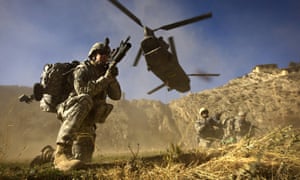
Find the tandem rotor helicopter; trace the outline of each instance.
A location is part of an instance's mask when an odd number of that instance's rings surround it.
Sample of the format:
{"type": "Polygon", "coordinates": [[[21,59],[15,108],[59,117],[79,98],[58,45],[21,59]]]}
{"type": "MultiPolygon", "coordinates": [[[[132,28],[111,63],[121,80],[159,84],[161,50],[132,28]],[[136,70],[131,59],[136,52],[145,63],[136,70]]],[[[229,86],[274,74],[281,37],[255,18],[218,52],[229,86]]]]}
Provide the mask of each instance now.
{"type": "Polygon", "coordinates": [[[157,87],[149,91],[147,94],[151,94],[159,90],[164,87],[167,87],[168,91],[174,89],[180,92],[186,92],[190,90],[190,80],[189,76],[218,76],[221,74],[186,74],[181,66],[178,61],[174,42],[173,37],[169,37],[168,40],[169,44],[164,41],[162,37],[156,37],[154,32],[158,30],[170,30],[182,26],[189,24],[212,17],[212,13],[203,14],[198,16],[180,21],[173,23],[165,25],[155,29],[151,29],[147,26],[143,25],[139,18],[130,11],[117,0],[107,0],[111,3],[124,13],[136,23],[144,29],[144,37],[140,44],[141,44],[133,65],[133,66],[137,66],[142,54],[146,61],[148,71],[152,71],[163,83],[157,87]],[[170,51],[168,50],[170,46],[170,51]]]}

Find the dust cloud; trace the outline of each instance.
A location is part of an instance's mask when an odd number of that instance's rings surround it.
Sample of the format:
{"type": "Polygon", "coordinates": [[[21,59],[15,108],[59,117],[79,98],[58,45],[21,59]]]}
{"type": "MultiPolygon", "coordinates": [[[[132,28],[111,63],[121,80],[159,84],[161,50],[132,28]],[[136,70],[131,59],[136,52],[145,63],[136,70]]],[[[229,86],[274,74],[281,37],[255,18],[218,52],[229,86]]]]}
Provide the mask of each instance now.
{"type": "MultiPolygon", "coordinates": [[[[97,124],[97,131],[95,156],[114,153],[130,153],[131,150],[142,152],[159,151],[164,151],[172,143],[176,143],[179,139],[179,133],[175,125],[171,120],[171,113],[168,106],[158,101],[138,100],[129,101],[125,100],[114,102],[108,102],[114,104],[114,109],[104,124],[97,124]]],[[[1,93],[5,99],[1,105],[1,114],[2,116],[0,136],[1,145],[0,158],[1,161],[17,161],[32,160],[36,155],[40,154],[41,149],[47,145],[55,146],[55,141],[61,122],[57,119],[55,114],[43,112],[39,109],[39,103],[35,102],[28,104],[18,102],[17,97],[22,93],[30,93],[32,89],[23,87],[9,86],[7,87],[1,87],[1,93]]]]}

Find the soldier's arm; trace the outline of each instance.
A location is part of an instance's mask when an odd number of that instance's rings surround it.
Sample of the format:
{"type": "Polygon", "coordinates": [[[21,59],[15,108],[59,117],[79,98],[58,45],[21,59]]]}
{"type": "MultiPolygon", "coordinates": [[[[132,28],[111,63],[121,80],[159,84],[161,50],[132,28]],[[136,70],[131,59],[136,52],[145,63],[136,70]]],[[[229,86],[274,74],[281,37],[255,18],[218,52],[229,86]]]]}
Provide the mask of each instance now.
{"type": "Polygon", "coordinates": [[[100,92],[106,90],[106,89],[108,86],[108,79],[101,76],[99,79],[95,80],[89,80],[87,67],[79,65],[74,71],[73,73],[74,75],[74,87],[75,91],[78,95],[81,94],[87,94],[91,96],[92,97],[99,93],[100,92]]]}
{"type": "Polygon", "coordinates": [[[220,124],[219,120],[214,117],[209,117],[209,124],[212,126],[219,126],[219,122],[220,124]]]}
{"type": "Polygon", "coordinates": [[[205,127],[205,123],[199,120],[197,120],[194,125],[195,128],[197,132],[199,132],[205,127]]]}
{"type": "Polygon", "coordinates": [[[116,78],[113,78],[109,84],[107,90],[108,97],[112,99],[113,100],[119,100],[121,97],[121,88],[119,83],[116,78]]]}

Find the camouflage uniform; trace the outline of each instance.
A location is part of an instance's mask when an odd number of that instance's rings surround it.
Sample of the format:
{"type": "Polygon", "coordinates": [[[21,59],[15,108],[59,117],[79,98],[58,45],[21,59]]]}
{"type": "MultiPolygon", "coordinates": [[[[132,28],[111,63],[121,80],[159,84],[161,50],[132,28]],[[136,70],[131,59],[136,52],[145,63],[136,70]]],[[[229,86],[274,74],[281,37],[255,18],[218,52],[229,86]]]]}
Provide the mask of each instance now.
{"type": "Polygon", "coordinates": [[[236,141],[235,131],[234,128],[235,118],[227,118],[229,119],[225,119],[225,121],[223,123],[223,128],[224,132],[223,141],[222,139],[223,144],[228,144],[235,143],[236,141]]]}
{"type": "Polygon", "coordinates": [[[218,138],[219,132],[221,130],[219,127],[220,125],[217,119],[213,118],[208,116],[209,111],[205,108],[201,108],[199,112],[200,117],[196,120],[194,125],[197,135],[197,142],[199,146],[207,148],[210,147],[213,142],[218,138]]]}
{"type": "Polygon", "coordinates": [[[108,68],[108,64],[99,64],[96,66],[92,64],[90,60],[86,60],[77,66],[73,73],[73,83],[74,89],[70,94],[67,100],[60,104],[58,108],[58,117],[63,121],[59,131],[56,142],[58,145],[62,145],[68,150],[64,152],[74,158],[84,162],[90,162],[95,148],[96,127],[96,123],[103,123],[111,111],[113,107],[112,105],[106,103],[107,96],[113,100],[119,100],[121,97],[121,89],[119,83],[115,77],[117,74],[117,68],[115,71],[115,75],[109,78],[103,77],[108,68]]]}
{"type": "Polygon", "coordinates": [[[234,130],[237,141],[238,141],[243,137],[247,135],[248,135],[249,132],[251,127],[251,123],[248,121],[246,121],[245,116],[246,118],[246,113],[242,112],[240,112],[239,111],[238,116],[235,117],[234,126],[234,130]]]}
{"type": "Polygon", "coordinates": [[[224,135],[223,142],[226,144],[230,143],[234,143],[238,141],[244,136],[248,134],[251,126],[251,123],[245,120],[245,118],[246,114],[243,112],[239,112],[238,115],[233,118],[228,119],[224,121],[224,135]]]}

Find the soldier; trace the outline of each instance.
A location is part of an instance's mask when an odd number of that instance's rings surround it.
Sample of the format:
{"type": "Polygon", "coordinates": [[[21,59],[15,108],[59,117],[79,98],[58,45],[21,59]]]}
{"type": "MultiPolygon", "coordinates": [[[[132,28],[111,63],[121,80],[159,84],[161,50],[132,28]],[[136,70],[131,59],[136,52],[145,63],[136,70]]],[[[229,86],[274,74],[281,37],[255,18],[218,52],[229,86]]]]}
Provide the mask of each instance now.
{"type": "Polygon", "coordinates": [[[241,138],[249,133],[251,127],[251,123],[245,119],[247,113],[240,111],[236,117],[227,119],[224,122],[224,132],[223,143],[227,144],[232,143],[234,143],[240,140],[241,138]]]}
{"type": "Polygon", "coordinates": [[[225,119],[223,123],[223,127],[224,135],[222,141],[223,144],[228,144],[235,143],[236,141],[236,139],[234,127],[235,118],[228,118],[226,119],[225,119]]]}
{"type": "Polygon", "coordinates": [[[199,118],[200,119],[196,120],[194,125],[196,130],[197,136],[197,142],[199,146],[207,148],[210,147],[214,140],[218,139],[220,134],[220,131],[223,131],[221,130],[219,121],[215,118],[209,117],[209,110],[203,107],[199,110],[199,118]]]}
{"type": "Polygon", "coordinates": [[[236,138],[237,142],[238,141],[243,137],[247,135],[248,135],[249,132],[251,127],[251,123],[248,121],[246,121],[246,113],[242,111],[240,111],[236,117],[234,123],[234,130],[236,138]]]}
{"type": "Polygon", "coordinates": [[[113,100],[119,100],[121,97],[121,89],[119,83],[116,78],[118,71],[116,67],[108,71],[108,76],[104,76],[108,68],[108,60],[110,53],[109,41],[108,40],[104,43],[95,43],[91,48],[88,54],[88,59],[77,66],[73,72],[73,78],[71,82],[74,88],[67,99],[57,107],[57,117],[63,121],[59,130],[56,142],[57,146],[54,156],[54,165],[56,169],[66,171],[79,168],[87,162],[90,162],[95,148],[96,128],[96,123],[103,123],[112,110],[113,106],[106,103],[107,96],[113,100]]]}

